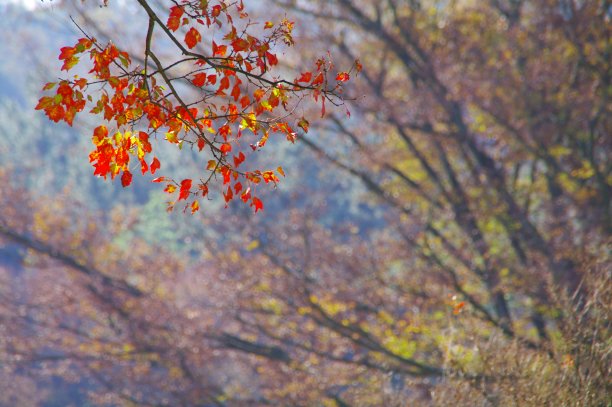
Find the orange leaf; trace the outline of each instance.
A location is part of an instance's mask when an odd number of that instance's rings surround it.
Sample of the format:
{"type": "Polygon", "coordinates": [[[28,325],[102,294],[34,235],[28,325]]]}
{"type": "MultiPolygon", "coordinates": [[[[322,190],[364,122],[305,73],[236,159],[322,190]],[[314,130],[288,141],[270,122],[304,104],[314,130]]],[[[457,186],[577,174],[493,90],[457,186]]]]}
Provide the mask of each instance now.
{"type": "Polygon", "coordinates": [[[198,201],[193,201],[191,205],[191,213],[193,214],[199,210],[199,205],[198,201]]]}
{"type": "Polygon", "coordinates": [[[65,60],[63,66],[62,64],[61,70],[65,70],[67,71],[71,69],[73,67],[79,62],[79,58],[74,56],[65,60]]]}
{"type": "Polygon", "coordinates": [[[231,44],[233,48],[236,52],[247,50],[249,47],[249,42],[246,40],[241,38],[237,38],[239,39],[234,40],[231,44]]]}
{"type": "Polygon", "coordinates": [[[61,120],[65,117],[65,112],[64,108],[60,105],[54,105],[44,110],[46,111],[45,112],[49,118],[55,122],[59,122],[61,120]]]}
{"type": "Polygon", "coordinates": [[[458,314],[459,314],[464,307],[466,302],[462,301],[458,303],[453,307],[453,314],[457,315],[458,314]]]}
{"type": "Polygon", "coordinates": [[[227,46],[225,45],[218,45],[213,41],[212,43],[213,57],[216,56],[224,57],[227,51],[227,46]]]}
{"type": "Polygon", "coordinates": [[[265,94],[265,90],[263,89],[258,89],[253,92],[253,94],[254,98],[258,101],[260,101],[263,97],[265,94]]]}
{"type": "Polygon", "coordinates": [[[45,110],[52,106],[54,103],[54,98],[47,96],[43,96],[45,97],[40,98],[35,110],[40,110],[45,109],[45,110]]]}
{"type": "Polygon", "coordinates": [[[87,85],[88,84],[87,79],[83,78],[81,78],[77,80],[76,79],[75,83],[80,89],[84,89],[87,85]]]}
{"type": "Polygon", "coordinates": [[[149,141],[149,136],[146,132],[140,131],[139,134],[139,139],[142,149],[145,153],[149,153],[152,151],[152,147],[149,141]]]}
{"type": "Polygon", "coordinates": [[[75,48],[73,47],[62,47],[60,50],[60,54],[58,58],[60,60],[65,60],[69,59],[73,57],[75,53],[75,48]]]}
{"type": "Polygon", "coordinates": [[[99,145],[108,135],[108,130],[106,126],[102,125],[100,125],[94,129],[94,133],[93,140],[94,144],[99,145]]]}
{"type": "Polygon", "coordinates": [[[220,146],[220,151],[224,154],[226,154],[231,151],[232,148],[230,144],[229,143],[225,143],[220,146]]]}

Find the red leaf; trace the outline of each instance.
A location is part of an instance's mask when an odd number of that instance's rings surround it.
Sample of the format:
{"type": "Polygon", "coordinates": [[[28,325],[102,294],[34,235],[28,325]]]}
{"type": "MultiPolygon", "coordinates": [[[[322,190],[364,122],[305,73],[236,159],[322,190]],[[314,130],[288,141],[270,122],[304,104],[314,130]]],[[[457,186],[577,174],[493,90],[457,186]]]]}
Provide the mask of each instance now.
{"type": "Polygon", "coordinates": [[[206,73],[197,73],[192,80],[192,83],[196,86],[201,87],[205,85],[207,77],[206,73]]]}
{"type": "Polygon", "coordinates": [[[218,89],[218,92],[222,92],[224,90],[229,88],[229,78],[226,76],[225,76],[221,79],[220,84],[220,85],[218,89]]]}
{"type": "Polygon", "coordinates": [[[205,197],[208,193],[208,186],[205,184],[200,184],[199,188],[202,192],[202,196],[204,196],[205,197]]]}
{"type": "Polygon", "coordinates": [[[230,186],[229,187],[228,185],[227,190],[224,194],[224,198],[226,203],[233,199],[233,192],[230,186]]]}
{"type": "Polygon", "coordinates": [[[239,98],[241,93],[240,88],[238,84],[236,84],[233,88],[231,94],[231,96],[233,96],[235,101],[238,101],[239,98]]]}
{"type": "Polygon", "coordinates": [[[234,165],[236,168],[239,167],[242,162],[244,162],[246,157],[245,156],[242,151],[237,155],[239,156],[234,156],[234,165]]]}
{"type": "Polygon", "coordinates": [[[166,25],[170,30],[175,31],[180,27],[181,21],[181,17],[183,13],[183,9],[181,7],[177,6],[173,6],[170,10],[170,15],[166,25]]]}
{"type": "Polygon", "coordinates": [[[141,171],[143,175],[147,172],[149,168],[148,165],[144,159],[142,160],[140,160],[141,166],[141,171]]]}
{"type": "Polygon", "coordinates": [[[241,198],[245,203],[249,200],[251,196],[250,191],[250,187],[246,189],[241,196],[241,198]]]}
{"type": "Polygon", "coordinates": [[[244,109],[245,108],[251,103],[249,97],[245,95],[240,100],[241,107],[244,109]]]}
{"type": "Polygon", "coordinates": [[[272,66],[277,65],[278,63],[278,61],[277,56],[269,52],[266,52],[266,56],[268,60],[269,65],[272,66]]]}
{"type": "Polygon", "coordinates": [[[263,210],[263,204],[261,200],[259,198],[255,197],[254,197],[252,201],[251,207],[252,206],[254,206],[255,210],[255,214],[256,213],[260,210],[263,210]]]}
{"type": "Polygon", "coordinates": [[[306,83],[311,81],[312,77],[312,73],[310,72],[304,72],[297,81],[298,82],[304,82],[306,83]]]}
{"type": "Polygon", "coordinates": [[[324,80],[324,76],[323,73],[319,73],[312,83],[312,85],[317,85],[322,84],[324,80]]]}
{"type": "Polygon", "coordinates": [[[184,200],[188,198],[190,194],[191,184],[192,186],[192,180],[190,179],[185,179],[181,181],[181,185],[178,200],[184,200]]]}
{"type": "Polygon", "coordinates": [[[129,171],[125,170],[122,175],[121,180],[122,186],[125,187],[129,186],[131,183],[132,179],[132,175],[129,171]]]}
{"type": "Polygon", "coordinates": [[[191,49],[195,47],[201,40],[201,36],[198,30],[192,27],[187,33],[185,36],[185,42],[187,46],[191,49]]]}
{"type": "Polygon", "coordinates": [[[57,90],[57,94],[61,95],[62,96],[62,100],[64,103],[72,98],[73,92],[73,91],[69,84],[63,81],[59,83],[61,84],[60,85],[57,90]]]}
{"type": "Polygon", "coordinates": [[[163,177],[158,177],[152,180],[152,182],[157,183],[159,183],[163,182],[167,180],[166,178],[162,176],[163,177]]]}
{"type": "Polygon", "coordinates": [[[160,163],[159,161],[155,156],[151,164],[150,168],[151,174],[153,174],[157,171],[156,170],[160,168],[160,163]]]}
{"type": "Polygon", "coordinates": [[[349,80],[350,79],[350,75],[346,72],[341,72],[336,76],[336,80],[341,82],[345,82],[349,80]]]}

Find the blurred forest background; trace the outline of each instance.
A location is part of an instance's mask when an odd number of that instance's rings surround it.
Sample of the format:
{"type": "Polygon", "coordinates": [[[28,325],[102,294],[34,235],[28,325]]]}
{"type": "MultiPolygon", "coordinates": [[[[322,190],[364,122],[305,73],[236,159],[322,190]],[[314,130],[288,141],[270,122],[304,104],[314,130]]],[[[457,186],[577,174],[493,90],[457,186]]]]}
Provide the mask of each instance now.
{"type": "MultiPolygon", "coordinates": [[[[364,69],[347,88],[351,117],[342,109],[332,111],[295,144],[271,140],[274,162],[282,164],[288,178],[265,195],[266,210],[257,214],[237,203],[224,208],[221,199],[206,203],[198,214],[166,213],[166,195],[146,178],[136,176],[130,188],[94,177],[88,159],[92,123],[84,115],[73,127],[54,125],[34,109],[43,84],[59,76],[58,50],[81,36],[70,18],[103,41],[109,39],[135,55],[142,54],[147,20],[136,2],[113,0],[108,2],[46,1],[27,3],[0,1],[0,186],[0,406],[240,406],[263,405],[343,406],[609,406],[611,355],[610,307],[612,303],[610,276],[612,104],[612,6],[605,0],[286,0],[244,1],[254,20],[295,20],[296,49],[284,50],[284,69],[291,72],[329,50],[340,67],[359,57],[364,69]]],[[[163,173],[179,177],[204,167],[197,154],[158,143],[164,157],[163,173]]],[[[164,17],[172,2],[150,0],[164,17]]]]}

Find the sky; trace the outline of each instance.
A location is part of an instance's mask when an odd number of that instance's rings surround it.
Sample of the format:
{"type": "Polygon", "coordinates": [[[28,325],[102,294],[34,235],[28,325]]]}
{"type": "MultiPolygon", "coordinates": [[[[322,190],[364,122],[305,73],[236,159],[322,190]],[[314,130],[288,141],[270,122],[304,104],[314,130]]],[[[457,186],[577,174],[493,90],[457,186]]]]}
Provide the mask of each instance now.
{"type": "Polygon", "coordinates": [[[27,9],[31,10],[38,6],[43,5],[50,2],[49,0],[44,1],[42,0],[0,0],[0,5],[13,4],[20,4],[24,5],[27,9]]]}

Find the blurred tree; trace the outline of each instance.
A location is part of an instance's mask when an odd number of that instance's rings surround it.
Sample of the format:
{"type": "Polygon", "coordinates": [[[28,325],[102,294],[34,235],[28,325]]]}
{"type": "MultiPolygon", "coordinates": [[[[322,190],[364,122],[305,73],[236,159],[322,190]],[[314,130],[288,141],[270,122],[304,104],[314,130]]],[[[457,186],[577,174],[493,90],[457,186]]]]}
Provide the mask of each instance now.
{"type": "Polygon", "coordinates": [[[26,190],[10,185],[10,174],[3,172],[0,177],[7,187],[1,201],[4,209],[0,217],[0,253],[13,253],[0,263],[0,359],[3,377],[13,377],[0,385],[3,403],[23,405],[62,405],[89,402],[117,405],[222,405],[229,401],[249,405],[265,401],[258,392],[257,377],[250,369],[267,361],[289,362],[288,354],[272,343],[263,343],[242,335],[227,315],[232,313],[232,288],[224,285],[211,265],[205,269],[191,269],[173,253],[134,238],[127,245],[114,243],[114,237],[132,226],[135,218],[116,212],[103,221],[104,215],[87,213],[87,207],[76,205],[70,195],[34,199],[26,190]]]}
{"type": "MultiPolygon", "coordinates": [[[[359,100],[351,107],[354,123],[337,120],[319,125],[316,137],[302,139],[311,149],[351,176],[358,178],[386,209],[387,229],[360,251],[351,244],[349,258],[336,263],[335,256],[342,245],[327,242],[310,252],[309,247],[322,240],[318,234],[291,249],[284,238],[270,262],[300,278],[304,295],[301,303],[282,294],[300,292],[283,286],[283,279],[270,279],[279,286],[274,291],[295,313],[312,313],[315,324],[338,335],[318,334],[316,338],[345,338],[367,356],[360,359],[362,368],[378,362],[382,371],[415,376],[462,376],[475,387],[472,393],[457,385],[455,395],[471,406],[477,396],[490,403],[546,404],[603,403],[606,386],[608,351],[591,358],[583,351],[585,342],[601,350],[605,336],[590,337],[593,326],[609,333],[609,325],[601,319],[610,310],[594,304],[609,295],[610,171],[610,9],[605,3],[594,1],[497,2],[369,1],[340,0],[332,2],[278,2],[308,20],[312,39],[326,38],[334,53],[361,58],[363,79],[348,87],[349,98],[359,100]],[[573,379],[567,381],[566,370],[535,384],[527,362],[524,370],[511,368],[500,356],[493,365],[492,337],[500,341],[498,350],[516,343],[522,358],[527,355],[544,370],[571,359],[573,379]],[[460,321],[450,324],[439,311],[445,298],[460,321]],[[372,323],[363,322],[362,310],[371,310],[372,323]],[[543,386],[547,379],[564,387],[543,386]],[[577,382],[590,383],[585,388],[573,387],[577,382]],[[315,277],[307,277],[311,262],[315,277]],[[368,261],[368,250],[376,260],[368,261]]],[[[342,342],[332,339],[309,350],[332,360],[344,352],[329,350],[342,342]]],[[[352,395],[354,404],[364,400],[352,395]]]]}

